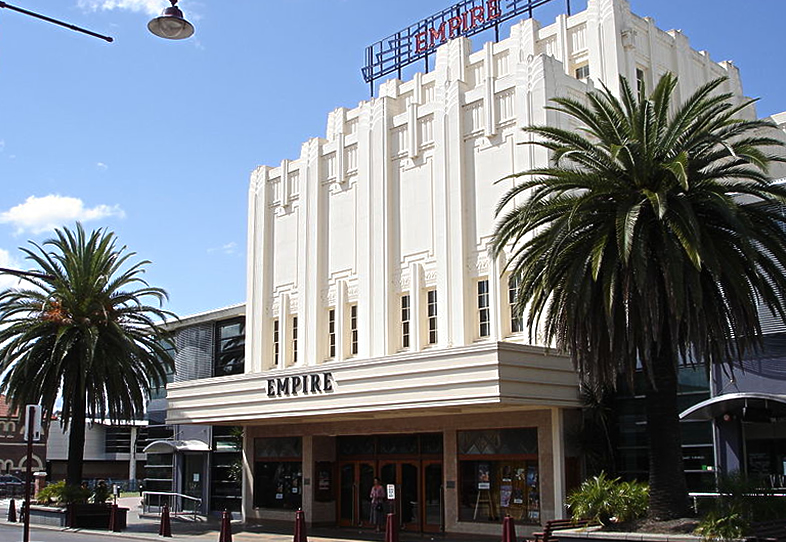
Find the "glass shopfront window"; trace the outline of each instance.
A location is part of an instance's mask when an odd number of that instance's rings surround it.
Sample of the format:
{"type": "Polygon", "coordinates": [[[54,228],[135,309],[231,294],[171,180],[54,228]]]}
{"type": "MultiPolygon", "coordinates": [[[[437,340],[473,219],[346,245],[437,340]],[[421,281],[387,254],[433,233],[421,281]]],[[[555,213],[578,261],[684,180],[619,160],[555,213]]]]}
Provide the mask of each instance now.
{"type": "Polygon", "coordinates": [[[537,430],[533,428],[500,430],[466,431],[458,433],[459,468],[460,472],[459,521],[480,522],[497,522],[507,514],[519,521],[536,524],[540,523],[540,489],[537,452],[537,430]]]}
{"type": "Polygon", "coordinates": [[[287,438],[255,438],[255,453],[254,506],[260,508],[296,510],[302,507],[302,441],[298,436],[287,438]]]}
{"type": "Polygon", "coordinates": [[[302,507],[302,463],[298,461],[289,461],[285,462],[256,462],[255,469],[255,479],[254,506],[261,508],[297,510],[302,507]]]}

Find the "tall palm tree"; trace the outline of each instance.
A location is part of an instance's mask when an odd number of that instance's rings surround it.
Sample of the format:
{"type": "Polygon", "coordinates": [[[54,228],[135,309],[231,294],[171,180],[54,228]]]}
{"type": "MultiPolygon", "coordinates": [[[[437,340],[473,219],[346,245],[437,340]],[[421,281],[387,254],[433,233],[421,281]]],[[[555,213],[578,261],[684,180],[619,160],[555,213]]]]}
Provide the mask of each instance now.
{"type": "Polygon", "coordinates": [[[773,127],[767,122],[737,118],[750,102],[733,105],[731,95],[717,92],[725,79],[717,79],[701,87],[682,104],[672,103],[677,78],[667,73],[650,95],[633,92],[623,77],[619,98],[606,89],[588,94],[586,103],[566,98],[554,99],[551,109],[578,120],[582,127],[578,132],[543,125],[526,128],[537,140],[532,143],[551,152],[551,165],[513,175],[524,179],[505,194],[498,204],[493,253],[512,250],[509,267],[521,285],[517,310],[527,313],[532,337],[552,343],[570,355],[580,376],[592,385],[614,386],[620,376],[644,371],[651,488],[650,515],[656,519],[683,516],[688,505],[681,449],[677,402],[677,372],[682,364],[735,364],[748,349],[756,346],[760,336],[759,304],[783,318],[786,314],[783,292],[786,287],[786,237],[781,206],[786,199],[786,189],[767,180],[768,164],[780,160],[771,151],[782,143],[765,133],[773,127]]]}
{"type": "Polygon", "coordinates": [[[173,314],[160,308],[167,297],[165,290],[149,286],[141,276],[149,261],[128,262],[136,254],[118,246],[114,233],[101,229],[88,234],[78,222],[74,232],[66,228],[55,231],[55,236],[40,245],[31,241],[32,248],[21,249],[42,275],[27,278],[31,287],[8,289],[0,293],[0,371],[5,372],[0,388],[14,406],[41,403],[45,414],[53,414],[57,397],[62,394],[62,420],[70,430],[68,450],[67,485],[79,485],[82,480],[86,417],[114,420],[132,419],[143,411],[151,387],[166,383],[166,372],[174,363],[164,347],[165,334],[156,322],[173,314]]]}

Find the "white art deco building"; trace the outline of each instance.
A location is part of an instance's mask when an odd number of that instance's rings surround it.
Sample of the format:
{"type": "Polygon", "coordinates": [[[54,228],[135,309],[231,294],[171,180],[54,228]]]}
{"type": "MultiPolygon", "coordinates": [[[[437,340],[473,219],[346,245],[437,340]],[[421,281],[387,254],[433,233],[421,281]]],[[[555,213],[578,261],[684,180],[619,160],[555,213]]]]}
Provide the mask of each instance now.
{"type": "Polygon", "coordinates": [[[579,480],[579,450],[572,441],[580,406],[577,378],[568,359],[539,344],[530,344],[528,332],[510,310],[513,287],[503,272],[505,262],[488,256],[496,203],[513,181],[495,182],[509,174],[548,163],[544,151],[522,144],[529,137],[520,129],[530,124],[571,125],[545,107],[551,97],[568,96],[579,99],[602,82],[615,90],[620,74],[650,87],[669,70],[679,75],[682,98],[710,79],[726,75],[725,89],[743,99],[739,71],[729,62],[714,63],[707,53],[694,51],[683,33],[658,29],[653,20],[633,15],[626,0],[589,0],[587,10],[544,26],[529,18],[513,25],[508,38],[474,52],[467,38],[452,39],[437,49],[434,70],[405,81],[391,80],[382,84],[377,98],[329,113],[325,137],[305,141],[300,155],[252,172],[249,195],[245,372],[169,385],[169,424],[241,425],[245,428],[243,514],[247,520],[292,519],[292,510],[302,506],[310,523],[351,526],[369,522],[368,494],[374,475],[397,488],[394,506],[407,530],[497,534],[499,518],[507,513],[529,525],[564,515],[565,488],[579,480]]]}

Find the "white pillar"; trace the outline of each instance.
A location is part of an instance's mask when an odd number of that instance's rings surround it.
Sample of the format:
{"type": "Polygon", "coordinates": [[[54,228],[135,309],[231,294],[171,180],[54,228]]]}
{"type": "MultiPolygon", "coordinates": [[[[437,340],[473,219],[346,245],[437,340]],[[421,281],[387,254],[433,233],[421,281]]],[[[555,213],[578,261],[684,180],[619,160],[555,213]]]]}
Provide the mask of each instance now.
{"type": "Polygon", "coordinates": [[[552,445],[554,501],[554,519],[565,519],[565,497],[566,491],[565,468],[564,429],[563,409],[554,407],[551,411],[552,445]]]}
{"type": "Polygon", "coordinates": [[[250,429],[248,425],[243,428],[243,439],[242,460],[243,464],[242,477],[241,505],[242,517],[243,522],[246,522],[253,513],[253,496],[254,474],[254,451],[253,447],[254,439],[249,435],[250,429]]]}
{"type": "Polygon", "coordinates": [[[424,343],[423,318],[422,308],[424,304],[423,295],[423,284],[421,266],[417,263],[410,264],[410,288],[409,292],[410,306],[410,351],[415,352],[421,351],[424,343]]]}
{"type": "Polygon", "coordinates": [[[130,447],[129,454],[130,458],[129,463],[129,479],[131,487],[136,487],[137,471],[136,466],[137,468],[136,443],[137,443],[138,431],[137,427],[132,426],[130,436],[130,447]]]}
{"type": "Polygon", "coordinates": [[[342,361],[348,358],[348,353],[350,352],[349,343],[349,316],[347,308],[347,289],[345,281],[339,280],[336,284],[335,328],[336,338],[336,354],[334,359],[337,361],[342,361]]]}
{"type": "Polygon", "coordinates": [[[507,293],[507,289],[503,287],[501,282],[499,260],[489,255],[489,272],[488,276],[489,286],[489,303],[490,333],[489,338],[495,341],[500,341],[504,338],[503,323],[504,325],[503,308],[507,298],[502,296],[507,293]]]}
{"type": "Polygon", "coordinates": [[[280,298],[278,319],[279,323],[279,334],[278,338],[279,346],[279,352],[278,369],[284,369],[292,364],[291,341],[291,327],[290,304],[290,296],[287,294],[282,294],[280,298]]]}

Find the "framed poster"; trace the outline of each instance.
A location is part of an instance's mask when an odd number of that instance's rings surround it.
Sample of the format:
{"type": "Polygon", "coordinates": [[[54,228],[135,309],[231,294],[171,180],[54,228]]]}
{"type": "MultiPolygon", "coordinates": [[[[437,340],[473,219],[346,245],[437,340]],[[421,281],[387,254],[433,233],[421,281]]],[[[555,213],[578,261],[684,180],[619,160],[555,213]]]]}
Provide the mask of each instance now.
{"type": "Polygon", "coordinates": [[[490,490],[490,467],[489,463],[478,463],[478,475],[477,486],[479,490],[490,490]]]}
{"type": "Polygon", "coordinates": [[[314,486],[314,495],[315,501],[322,502],[329,502],[334,500],[333,493],[333,478],[334,464],[331,462],[316,462],[314,474],[316,482],[314,486]]]}

